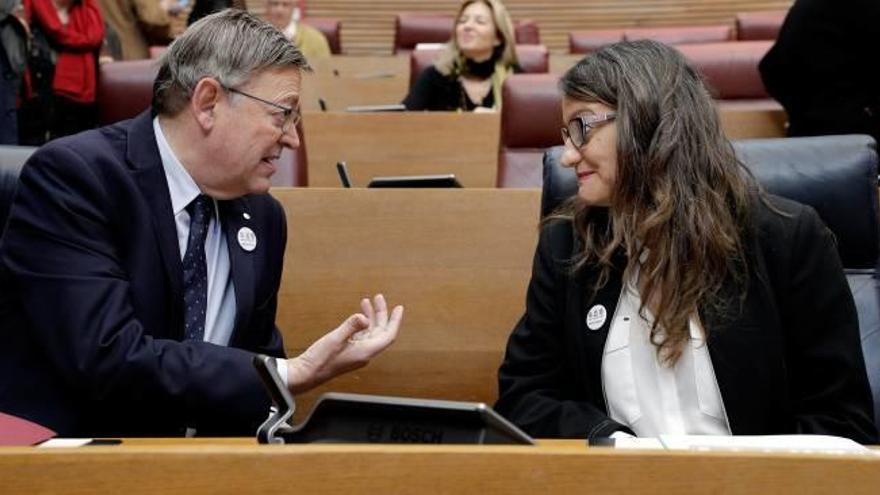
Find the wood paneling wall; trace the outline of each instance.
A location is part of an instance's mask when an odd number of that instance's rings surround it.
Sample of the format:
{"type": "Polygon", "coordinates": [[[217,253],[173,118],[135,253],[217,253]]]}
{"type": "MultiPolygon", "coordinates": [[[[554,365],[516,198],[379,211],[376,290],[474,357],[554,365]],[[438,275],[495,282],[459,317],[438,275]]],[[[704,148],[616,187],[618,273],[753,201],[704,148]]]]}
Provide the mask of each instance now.
{"type": "MultiPolygon", "coordinates": [[[[514,19],[532,19],[538,22],[543,43],[556,53],[563,53],[568,51],[567,33],[573,30],[612,27],[733,23],[736,12],[783,9],[788,8],[794,0],[504,0],[514,19]]],[[[389,54],[393,42],[394,14],[401,12],[413,12],[454,14],[460,0],[304,0],[307,16],[339,18],[342,22],[342,45],[345,52],[351,54],[389,54]]],[[[260,13],[264,11],[264,0],[246,0],[250,10],[260,13]]]]}

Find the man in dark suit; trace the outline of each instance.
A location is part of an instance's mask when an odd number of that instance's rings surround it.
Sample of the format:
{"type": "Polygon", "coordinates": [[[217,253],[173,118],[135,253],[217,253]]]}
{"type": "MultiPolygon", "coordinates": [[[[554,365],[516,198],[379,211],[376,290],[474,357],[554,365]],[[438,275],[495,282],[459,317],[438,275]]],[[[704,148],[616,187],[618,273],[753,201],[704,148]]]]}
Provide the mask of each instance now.
{"type": "Polygon", "coordinates": [[[789,136],[802,136],[858,133],[871,135],[880,141],[880,65],[877,61],[877,49],[880,45],[880,3],[876,0],[854,0],[843,2],[828,0],[797,0],[787,15],[776,42],[759,66],[763,81],[769,93],[783,105],[789,117],[789,136]]]}
{"type": "Polygon", "coordinates": [[[47,425],[63,435],[103,436],[178,435],[183,433],[252,435],[268,412],[269,400],[251,363],[255,352],[275,356],[280,374],[292,392],[304,391],[338,374],[363,365],[394,341],[403,314],[400,306],[389,313],[382,296],[360,302],[364,314],[354,314],[296,358],[286,359],[275,319],[287,225],[281,205],[266,193],[281,148],[299,146],[296,128],[300,73],[308,67],[300,52],[274,28],[243,11],[223,11],[195,24],[166,52],[154,87],[153,114],[52,142],[36,152],[24,168],[0,250],[0,410],[47,425]]]}

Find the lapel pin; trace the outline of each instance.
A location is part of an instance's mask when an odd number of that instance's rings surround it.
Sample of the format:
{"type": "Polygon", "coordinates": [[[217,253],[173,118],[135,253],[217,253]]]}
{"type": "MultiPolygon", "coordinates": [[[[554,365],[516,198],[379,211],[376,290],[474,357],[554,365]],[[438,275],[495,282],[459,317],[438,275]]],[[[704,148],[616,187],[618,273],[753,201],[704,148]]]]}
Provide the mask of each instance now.
{"type": "Polygon", "coordinates": [[[587,314],[586,323],[589,330],[595,331],[601,328],[604,324],[607,318],[607,311],[605,307],[597,304],[592,307],[587,314]]]}
{"type": "Polygon", "coordinates": [[[237,233],[237,239],[239,244],[242,249],[248,252],[252,251],[256,248],[257,244],[257,238],[253,230],[247,227],[241,227],[237,233]]]}

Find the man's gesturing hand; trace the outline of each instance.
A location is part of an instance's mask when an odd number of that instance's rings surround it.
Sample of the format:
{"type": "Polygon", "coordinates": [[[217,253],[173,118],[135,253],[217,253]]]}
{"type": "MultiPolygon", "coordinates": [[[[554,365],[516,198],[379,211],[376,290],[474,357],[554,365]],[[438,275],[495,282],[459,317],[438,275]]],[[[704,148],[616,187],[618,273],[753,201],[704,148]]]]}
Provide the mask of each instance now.
{"type": "Polygon", "coordinates": [[[340,326],[324,335],[299,356],[288,360],[288,385],[292,392],[299,393],[314,387],[338,375],[364,366],[373,358],[389,346],[396,338],[403,315],[403,306],[396,306],[389,316],[385,299],[381,294],[374,296],[372,303],[367,297],[361,300],[361,313],[352,314],[340,326]]]}

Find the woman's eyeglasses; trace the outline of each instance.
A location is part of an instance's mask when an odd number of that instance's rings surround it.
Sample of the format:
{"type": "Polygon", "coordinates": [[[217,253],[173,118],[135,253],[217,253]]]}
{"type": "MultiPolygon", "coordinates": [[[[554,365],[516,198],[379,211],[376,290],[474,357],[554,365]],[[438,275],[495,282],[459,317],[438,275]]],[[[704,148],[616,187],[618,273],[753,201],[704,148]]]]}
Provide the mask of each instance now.
{"type": "Polygon", "coordinates": [[[590,132],[600,124],[614,119],[616,116],[616,112],[607,112],[609,113],[594,114],[576,117],[568,122],[566,126],[561,129],[563,141],[570,140],[575,147],[580,148],[584,146],[589,139],[590,132]]]}

